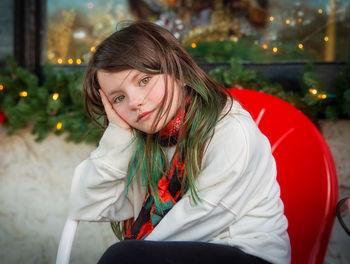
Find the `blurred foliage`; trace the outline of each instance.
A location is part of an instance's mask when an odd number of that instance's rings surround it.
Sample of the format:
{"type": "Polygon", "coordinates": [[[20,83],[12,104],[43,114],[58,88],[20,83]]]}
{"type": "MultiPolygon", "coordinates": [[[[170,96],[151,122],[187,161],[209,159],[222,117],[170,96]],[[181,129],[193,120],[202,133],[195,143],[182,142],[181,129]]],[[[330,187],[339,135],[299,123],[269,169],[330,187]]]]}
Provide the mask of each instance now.
{"type": "Polygon", "coordinates": [[[274,83],[267,79],[261,72],[244,69],[240,61],[236,59],[231,59],[230,63],[231,67],[229,68],[221,66],[216,68],[210,72],[210,76],[215,80],[227,88],[236,87],[242,87],[246,89],[252,89],[273,95],[282,99],[288,102],[306,114],[312,120],[316,123],[318,119],[327,119],[350,118],[350,63],[348,63],[343,71],[339,73],[336,79],[336,88],[331,92],[326,90],[320,78],[316,72],[314,64],[307,64],[301,75],[299,80],[300,84],[300,91],[287,91],[278,83],[274,83]]]}
{"type": "Polygon", "coordinates": [[[198,61],[211,63],[218,62],[229,62],[231,58],[235,58],[244,61],[272,62],[281,61],[313,61],[317,60],[317,56],[313,53],[298,48],[297,43],[284,43],[279,46],[266,46],[266,50],[259,45],[253,43],[259,43],[258,40],[254,40],[253,38],[242,38],[235,41],[219,41],[195,43],[195,49],[191,46],[186,47],[186,49],[192,57],[198,61]],[[278,52],[274,53],[272,49],[276,47],[278,52]]]}
{"type": "Polygon", "coordinates": [[[42,85],[39,84],[38,77],[34,74],[19,66],[13,58],[8,58],[8,69],[0,71],[0,83],[3,87],[0,91],[0,112],[4,112],[6,119],[4,124],[7,128],[8,133],[12,134],[29,124],[33,124],[33,129],[32,133],[36,135],[36,140],[41,141],[51,132],[58,134],[67,133],[66,140],[76,142],[97,142],[101,132],[101,130],[98,125],[90,120],[85,111],[84,106],[82,88],[82,81],[83,73],[79,70],[72,71],[54,70],[52,66],[47,63],[44,67],[44,73],[45,79],[42,85]],[[59,97],[55,100],[53,99],[55,94],[59,97]]]}
{"type": "MultiPolygon", "coordinates": [[[[44,79],[42,84],[39,84],[39,77],[19,66],[13,58],[8,58],[8,69],[0,69],[0,120],[7,128],[8,133],[12,134],[31,123],[33,127],[32,133],[36,135],[36,140],[42,141],[51,131],[58,135],[65,133],[67,141],[92,143],[96,144],[101,135],[101,127],[90,119],[87,115],[84,107],[82,87],[83,72],[79,70],[72,71],[56,70],[49,63],[44,66],[44,79]]],[[[225,67],[218,67],[210,72],[210,76],[218,82],[229,88],[242,87],[259,91],[276,96],[290,103],[310,117],[315,122],[321,118],[335,119],[342,118],[350,118],[350,63],[346,66],[342,72],[337,75],[334,94],[326,90],[315,70],[315,66],[311,64],[306,66],[300,77],[300,91],[285,91],[280,84],[271,82],[261,72],[244,69],[240,61],[236,59],[231,59],[229,68],[225,67]]]]}

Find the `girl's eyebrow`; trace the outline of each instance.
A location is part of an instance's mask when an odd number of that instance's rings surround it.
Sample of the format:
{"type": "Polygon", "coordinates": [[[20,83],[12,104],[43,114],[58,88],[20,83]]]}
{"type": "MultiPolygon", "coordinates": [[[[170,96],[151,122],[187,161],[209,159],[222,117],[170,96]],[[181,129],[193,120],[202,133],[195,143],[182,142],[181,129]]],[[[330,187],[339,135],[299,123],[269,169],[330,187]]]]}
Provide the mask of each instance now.
{"type": "Polygon", "coordinates": [[[135,75],[131,77],[131,81],[134,82],[139,78],[139,76],[143,74],[142,72],[138,72],[134,74],[135,75]]]}
{"type": "Polygon", "coordinates": [[[113,96],[117,93],[119,92],[120,88],[122,85],[129,77],[131,82],[136,82],[134,81],[138,80],[139,76],[143,74],[143,72],[140,72],[138,71],[131,76],[131,78],[130,75],[132,73],[131,69],[129,72],[122,82],[116,87],[115,88],[115,89],[108,94],[107,93],[107,98],[111,98],[113,96]]]}

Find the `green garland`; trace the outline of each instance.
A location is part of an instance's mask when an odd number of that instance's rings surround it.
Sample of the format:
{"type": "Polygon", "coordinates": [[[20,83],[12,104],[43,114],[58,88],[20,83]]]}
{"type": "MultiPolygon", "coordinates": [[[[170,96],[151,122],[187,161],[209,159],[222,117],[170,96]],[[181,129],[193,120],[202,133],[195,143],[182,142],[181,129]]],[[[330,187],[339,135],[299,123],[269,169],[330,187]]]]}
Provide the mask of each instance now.
{"type": "Polygon", "coordinates": [[[45,79],[42,85],[39,85],[38,77],[19,66],[14,59],[8,58],[9,69],[0,72],[0,82],[2,86],[0,93],[0,111],[4,112],[6,117],[4,124],[8,129],[8,134],[13,134],[28,124],[32,124],[33,128],[32,133],[36,135],[36,140],[41,142],[51,131],[59,135],[63,133],[67,135],[66,140],[76,142],[97,143],[101,130],[98,125],[90,120],[85,111],[83,103],[82,84],[82,79],[83,73],[79,70],[67,72],[62,70],[54,71],[53,67],[48,64],[44,66],[45,79]]]}
{"type": "Polygon", "coordinates": [[[301,89],[297,92],[283,90],[283,87],[278,83],[274,83],[270,81],[260,72],[244,69],[240,62],[235,59],[231,59],[231,68],[221,67],[216,68],[209,73],[211,77],[218,82],[228,88],[238,86],[259,91],[273,95],[282,99],[288,102],[306,114],[312,120],[317,124],[318,119],[330,119],[335,120],[341,118],[350,119],[350,63],[348,63],[344,70],[336,78],[336,82],[334,92],[327,91],[321,81],[315,70],[314,64],[307,64],[299,79],[301,89]]]}
{"type": "Polygon", "coordinates": [[[304,50],[300,50],[296,44],[297,43],[284,43],[278,46],[279,52],[275,53],[271,50],[272,46],[268,50],[264,50],[260,45],[254,44],[260,40],[252,38],[247,37],[236,40],[238,42],[230,41],[217,41],[196,43],[195,48],[188,46],[185,47],[189,54],[197,61],[210,63],[225,62],[229,62],[231,58],[235,58],[246,61],[267,62],[286,61],[290,60],[299,61],[313,61],[317,60],[317,56],[311,52],[304,50]]]}
{"type": "MultiPolygon", "coordinates": [[[[71,71],[55,70],[49,63],[44,66],[45,81],[40,85],[38,77],[18,65],[14,59],[8,58],[9,68],[0,70],[0,113],[4,113],[6,117],[4,124],[7,128],[8,134],[13,134],[30,123],[33,127],[32,133],[36,135],[36,141],[42,141],[51,131],[59,135],[65,133],[67,141],[92,143],[96,144],[101,135],[101,129],[99,125],[91,121],[85,111],[83,103],[82,84],[83,71],[79,70],[71,71]]],[[[350,63],[337,77],[334,95],[327,91],[323,86],[317,74],[313,65],[307,65],[300,78],[301,89],[299,92],[285,91],[280,84],[270,82],[262,73],[244,69],[238,60],[232,59],[230,68],[219,67],[209,72],[212,78],[227,87],[241,86],[247,89],[253,89],[274,95],[290,103],[302,111],[316,122],[320,118],[336,119],[341,118],[350,118],[350,63]]]]}

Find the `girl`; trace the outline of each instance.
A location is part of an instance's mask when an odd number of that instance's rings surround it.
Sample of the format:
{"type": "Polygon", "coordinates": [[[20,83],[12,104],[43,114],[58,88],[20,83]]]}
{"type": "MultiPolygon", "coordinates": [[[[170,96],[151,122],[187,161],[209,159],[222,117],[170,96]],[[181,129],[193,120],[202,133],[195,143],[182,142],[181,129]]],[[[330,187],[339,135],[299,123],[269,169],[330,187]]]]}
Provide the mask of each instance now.
{"type": "Polygon", "coordinates": [[[113,230],[125,239],[110,247],[101,258],[99,263],[186,263],[276,263],[281,264],[290,262],[290,249],[286,220],[277,182],[275,162],[267,138],[259,131],[251,117],[224,89],[208,77],[194,62],[170,32],[150,22],[135,22],[111,35],[98,46],[88,65],[84,85],[85,98],[87,110],[93,119],[103,114],[108,125],[96,150],[76,168],[70,198],[70,217],[77,220],[98,221],[114,221],[113,230]]]}

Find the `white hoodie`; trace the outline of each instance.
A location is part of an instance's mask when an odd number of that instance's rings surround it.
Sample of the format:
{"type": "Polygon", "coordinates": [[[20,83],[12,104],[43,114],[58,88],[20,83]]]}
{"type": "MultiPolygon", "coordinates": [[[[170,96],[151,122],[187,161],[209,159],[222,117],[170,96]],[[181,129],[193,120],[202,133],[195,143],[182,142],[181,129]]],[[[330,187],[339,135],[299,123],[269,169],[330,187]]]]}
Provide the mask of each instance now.
{"type": "MultiPolygon", "coordinates": [[[[280,197],[280,189],[276,179],[276,168],[275,161],[272,155],[269,141],[259,130],[248,112],[243,109],[238,103],[234,102],[232,109],[216,126],[214,135],[208,146],[202,161],[202,170],[196,181],[196,185],[201,201],[195,205],[189,194],[185,194],[163,218],[146,240],[169,241],[197,241],[217,243],[235,246],[247,253],[264,259],[272,263],[285,264],[290,263],[290,245],[287,229],[288,224],[284,212],[284,207],[280,197]]],[[[96,221],[121,221],[132,217],[136,219],[141,209],[145,196],[146,188],[142,184],[140,179],[136,178],[131,185],[126,196],[127,171],[128,164],[135,149],[130,132],[113,124],[109,124],[96,150],[76,168],[73,179],[70,198],[70,217],[77,220],[96,221]]],[[[174,147],[168,149],[168,157],[171,158],[174,152],[174,147]]]]}

